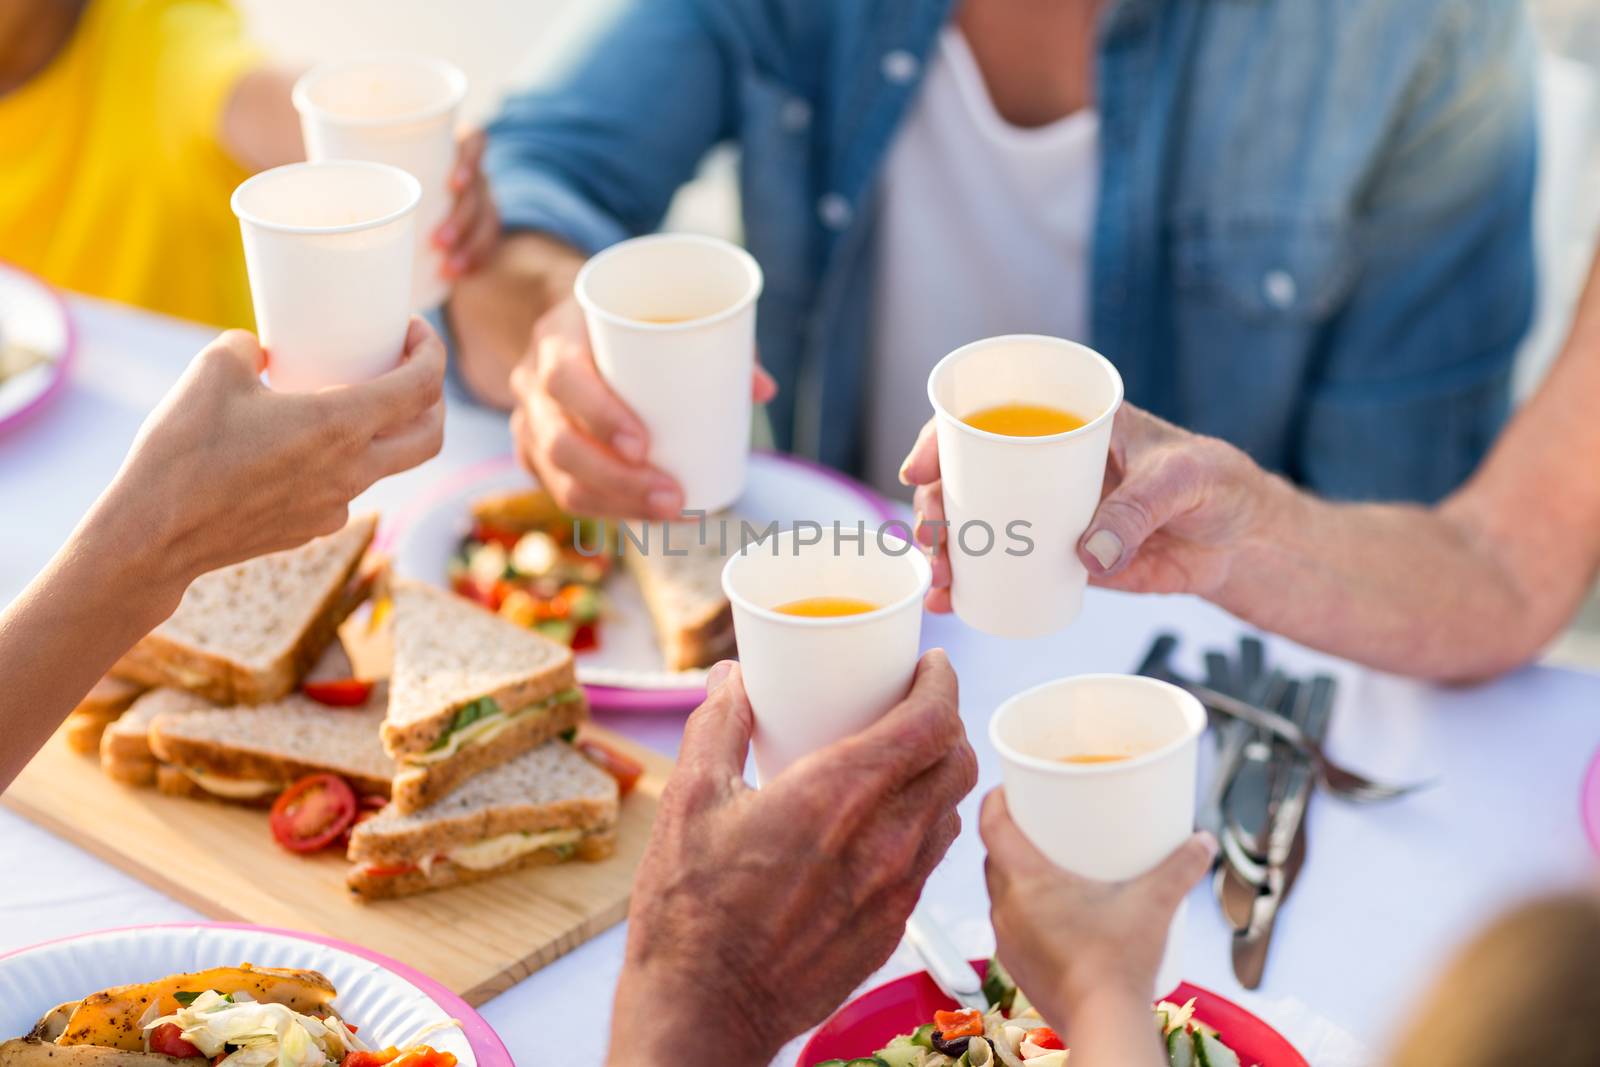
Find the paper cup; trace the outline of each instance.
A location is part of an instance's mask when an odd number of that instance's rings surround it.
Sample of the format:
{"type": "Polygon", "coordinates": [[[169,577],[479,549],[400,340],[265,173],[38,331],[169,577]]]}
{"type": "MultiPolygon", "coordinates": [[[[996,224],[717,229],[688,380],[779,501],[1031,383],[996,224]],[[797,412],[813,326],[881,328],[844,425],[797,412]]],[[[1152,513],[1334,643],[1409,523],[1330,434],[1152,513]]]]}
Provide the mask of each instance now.
{"type": "MultiPolygon", "coordinates": [[[[1204,708],[1194,696],[1168,683],[1135,675],[1084,675],[1046,683],[1009,698],[990,719],[989,739],[1001,758],[1008,807],[1019,828],[1052,862],[1073,873],[1103,881],[1123,881],[1150,871],[1192,834],[1194,827],[1199,738],[1207,723],[1204,708]],[[1126,755],[1130,758],[1108,763],[1076,764],[1061,761],[1070,755],[1126,755]]],[[[1161,995],[1178,985],[1184,908],[1175,915],[1155,994],[1161,995]]]]}
{"type": "Polygon", "coordinates": [[[574,294],[585,312],[596,365],[609,385],[643,422],[650,437],[649,461],[681,483],[687,510],[715,511],[732,503],[743,491],[750,444],[756,303],[764,284],[761,268],[747,252],[722,240],[701,236],[669,234],[626,240],[596,255],[579,271],[574,294]]]}
{"type": "Polygon", "coordinates": [[[952,566],[952,605],[956,614],[971,627],[1004,638],[1040,637],[1069,625],[1078,615],[1088,576],[1075,550],[1099,502],[1114,416],[1124,395],[1121,377],[1109,361],[1084,345],[1046,336],[1012,335],[977,341],[954,351],[934,366],[927,388],[935,414],[945,514],[950,527],[939,534],[952,566]],[[1046,404],[1088,420],[1084,428],[1043,438],[1006,436],[976,429],[961,420],[986,408],[1009,403],[1046,404]]]}
{"type": "Polygon", "coordinates": [[[456,157],[456,126],[468,83],[462,71],[445,61],[419,56],[376,56],[329,63],[315,67],[297,81],[291,97],[300,117],[308,158],[313,161],[348,159],[384,163],[406,170],[421,183],[421,199],[416,213],[413,309],[426,310],[442,303],[451,287],[443,275],[444,253],[432,244],[432,234],[449,215],[453,202],[447,179],[456,157]]]}
{"type": "Polygon", "coordinates": [[[724,566],[721,585],[730,601],[744,680],[755,718],[753,749],[759,781],[766,783],[803,756],[866,728],[907,695],[919,656],[923,598],[932,582],[926,558],[904,539],[868,528],[857,541],[858,526],[841,527],[847,538],[836,538],[834,528],[809,524],[748,545],[724,566]],[[875,611],[825,619],[777,613],[774,608],[807,597],[844,596],[880,605],[875,611]]]}
{"type": "Polygon", "coordinates": [[[421,193],[417,180],[403,170],[374,162],[297,163],[262,172],[244,182],[232,193],[232,208],[240,222],[258,333],[268,356],[268,381],[279,391],[303,391],[370,380],[399,364],[409,321],[414,212],[421,193]]]}

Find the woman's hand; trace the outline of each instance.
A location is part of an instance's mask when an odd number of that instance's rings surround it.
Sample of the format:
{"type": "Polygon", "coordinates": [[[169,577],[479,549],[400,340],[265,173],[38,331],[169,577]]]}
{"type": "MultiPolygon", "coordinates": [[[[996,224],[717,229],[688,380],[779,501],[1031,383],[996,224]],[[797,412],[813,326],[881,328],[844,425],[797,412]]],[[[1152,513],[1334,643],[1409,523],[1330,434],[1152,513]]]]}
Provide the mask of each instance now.
{"type": "Polygon", "coordinates": [[[340,528],[347,520],[349,502],[379,478],[414,466],[436,454],[442,442],[444,349],[437,337],[421,319],[412,319],[400,367],[370,382],[301,394],[274,392],[259,381],[266,357],[252,334],[230,330],[204,349],[142,427],[120,471],[90,517],[125,536],[129,559],[147,558],[151,574],[169,576],[179,592],[197,575],[224,565],[293,546],[340,528]]]}
{"type": "Polygon", "coordinates": [[[943,652],[924,655],[908,697],[867,730],[803,759],[755,792],[741,779],[754,721],[737,665],[714,667],[706,701],[691,717],[633,892],[626,962],[616,995],[609,1063],[640,1067],[701,1061],[736,1067],[768,1063],[784,1042],[819,1021],[892,953],[925,880],[960,830],[955,805],[976,784],[976,761],[957,712],[957,680],[943,652]]]}
{"type": "MultiPolygon", "coordinates": [[[[518,400],[510,421],[521,459],[563,508],[579,514],[607,517],[669,519],[681,514],[684,494],[674,478],[648,463],[649,435],[640,420],[603,380],[593,358],[584,315],[575,298],[569,294],[536,322],[529,352],[512,372],[510,385],[518,400]]],[[[766,403],[776,394],[776,384],[758,365],[751,388],[756,403],[766,403]]]]}
{"type": "Polygon", "coordinates": [[[433,245],[444,253],[443,272],[445,278],[453,280],[468,274],[487,261],[499,237],[500,225],[498,213],[481,166],[486,140],[482,130],[464,136],[458,146],[457,159],[448,179],[453,205],[450,214],[435,230],[431,237],[433,245]]]}
{"type": "Polygon", "coordinates": [[[1150,1004],[1169,928],[1178,905],[1209,868],[1217,846],[1207,834],[1196,834],[1146,875],[1124,883],[1101,883],[1073,875],[1052,864],[1025,836],[1010,817],[1003,789],[986,796],[979,826],[989,854],[985,865],[998,958],[1048,1022],[1072,1030],[1073,1062],[1135,1064],[1141,1047],[1155,1052],[1150,1004]],[[1131,1031],[1120,1031],[1121,1019],[1133,1020],[1131,1031]]]}
{"type": "MultiPolygon", "coordinates": [[[[1223,441],[1189,433],[1126,403],[1116,416],[1101,502],[1077,549],[1095,585],[1136,592],[1189,593],[1216,599],[1227,581],[1233,561],[1244,548],[1259,541],[1269,516],[1292,500],[1295,492],[1281,480],[1261,470],[1243,452],[1223,441]]],[[[930,611],[949,612],[951,571],[945,546],[950,537],[945,522],[934,422],[928,421],[902,467],[900,480],[916,487],[917,539],[930,554],[934,582],[926,600],[930,611]]]]}

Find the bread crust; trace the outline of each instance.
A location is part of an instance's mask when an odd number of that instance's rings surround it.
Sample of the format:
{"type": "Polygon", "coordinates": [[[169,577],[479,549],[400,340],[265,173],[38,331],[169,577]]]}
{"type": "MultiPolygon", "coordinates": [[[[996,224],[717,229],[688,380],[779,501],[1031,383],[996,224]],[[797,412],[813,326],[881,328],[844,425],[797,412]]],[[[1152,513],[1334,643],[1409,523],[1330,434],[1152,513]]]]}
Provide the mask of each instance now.
{"type": "MultiPolygon", "coordinates": [[[[435,715],[401,724],[387,720],[383,723],[381,735],[385,750],[397,760],[403,759],[406,754],[424,754],[446,734],[459,709],[486,697],[494,700],[500,708],[509,710],[522,709],[577,686],[576,673],[569,658],[565,664],[536,678],[524,680],[495,689],[471,700],[458,701],[444,707],[435,715]]],[[[585,701],[573,702],[586,706],[585,701]]]]}
{"type": "Polygon", "coordinates": [[[81,755],[94,755],[99,751],[102,738],[107,728],[120,717],[121,711],[110,712],[103,710],[86,710],[81,707],[68,714],[63,727],[63,737],[70,750],[81,755]]]}
{"type": "MultiPolygon", "coordinates": [[[[514,722],[502,733],[486,744],[468,744],[449,759],[423,766],[398,765],[390,798],[397,811],[406,814],[415,813],[440,799],[469,777],[507,762],[583,723],[588,717],[587,699],[581,696],[577,699],[558,703],[546,713],[526,716],[514,722]]],[[[389,724],[384,724],[386,748],[389,724]]],[[[550,695],[571,685],[551,689],[550,695]]]]}
{"type": "Polygon", "coordinates": [[[136,758],[128,759],[108,756],[102,751],[101,764],[102,772],[112,780],[131,787],[150,788],[157,784],[157,762],[151,758],[136,758]]]}
{"type": "MultiPolygon", "coordinates": [[[[524,869],[566,862],[554,848],[543,848],[525,854],[502,866],[481,871],[458,866],[448,861],[435,863],[428,875],[419,870],[389,877],[374,877],[367,874],[362,865],[353,866],[347,877],[347,886],[356,901],[365,902],[395,898],[480,881],[524,869]]],[[[593,862],[609,858],[615,851],[617,836],[615,826],[582,838],[570,859],[593,862]]]]}
{"type": "Polygon", "coordinates": [[[336,638],[339,626],[369,597],[378,574],[362,567],[363,557],[375,530],[375,522],[370,522],[360,550],[354,554],[339,583],[333,584],[320,603],[313,620],[287,652],[265,668],[257,670],[213,652],[202,650],[152,631],[111,667],[111,676],[151,688],[164,686],[189,690],[221,705],[254,704],[278,699],[293,690],[336,638]]]}
{"type": "MultiPolygon", "coordinates": [[[[150,746],[157,759],[168,765],[190,784],[196,785],[179,768],[188,768],[225,778],[258,780],[289,784],[309,775],[333,773],[344,779],[358,794],[389,797],[391,781],[368,775],[242,749],[218,747],[210,742],[162,733],[159,716],[151,725],[150,746]]],[[[206,796],[214,795],[195,785],[206,796]]]]}

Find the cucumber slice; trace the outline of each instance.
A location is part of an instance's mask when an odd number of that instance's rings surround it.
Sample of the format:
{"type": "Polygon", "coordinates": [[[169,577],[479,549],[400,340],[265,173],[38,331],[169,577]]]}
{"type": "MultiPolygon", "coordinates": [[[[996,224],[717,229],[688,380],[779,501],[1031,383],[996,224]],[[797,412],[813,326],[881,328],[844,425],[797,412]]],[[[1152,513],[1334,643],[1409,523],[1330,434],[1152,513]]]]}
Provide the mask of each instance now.
{"type": "Polygon", "coordinates": [[[1009,1015],[1018,988],[1007,972],[996,958],[991,957],[988,963],[981,989],[991,1007],[999,1006],[1009,1015]]]}
{"type": "Polygon", "coordinates": [[[876,1058],[887,1067],[921,1067],[929,1050],[912,1043],[910,1038],[904,1035],[896,1038],[887,1046],[876,1053],[876,1058]]]}
{"type": "Polygon", "coordinates": [[[927,1023],[917,1028],[909,1037],[910,1043],[924,1049],[933,1050],[932,1035],[937,1027],[932,1023],[927,1023]]]}
{"type": "Polygon", "coordinates": [[[1196,1062],[1194,1046],[1189,1034],[1180,1029],[1168,1034],[1166,1040],[1169,1067],[1196,1067],[1196,1062]]]}
{"type": "Polygon", "coordinates": [[[1218,1039],[1208,1034],[1196,1033],[1194,1037],[1194,1044],[1202,1067],[1242,1067],[1238,1056],[1218,1039]]]}

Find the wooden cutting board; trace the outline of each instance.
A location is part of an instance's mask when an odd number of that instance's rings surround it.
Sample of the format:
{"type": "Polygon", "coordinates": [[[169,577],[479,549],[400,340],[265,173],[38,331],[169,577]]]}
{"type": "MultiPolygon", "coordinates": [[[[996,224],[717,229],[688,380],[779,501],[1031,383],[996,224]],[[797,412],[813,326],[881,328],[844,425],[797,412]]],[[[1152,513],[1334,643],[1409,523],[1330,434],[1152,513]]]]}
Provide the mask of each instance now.
{"type": "Polygon", "coordinates": [[[395,958],[426,973],[477,1006],[625,917],[635,869],[647,840],[671,761],[590,723],[582,731],[641,760],[648,770],[636,789],[622,803],[617,854],[599,863],[574,862],[530,869],[478,883],[396,900],[357,904],[343,886],[348,865],[337,851],[306,858],[285,852],[271,839],[265,810],[167,796],[117,784],[101,774],[96,758],[74,754],[59,735],[52,739],[3,795],[3,801],[21,814],[211,918],[314,932],[352,942],[395,958]]]}

